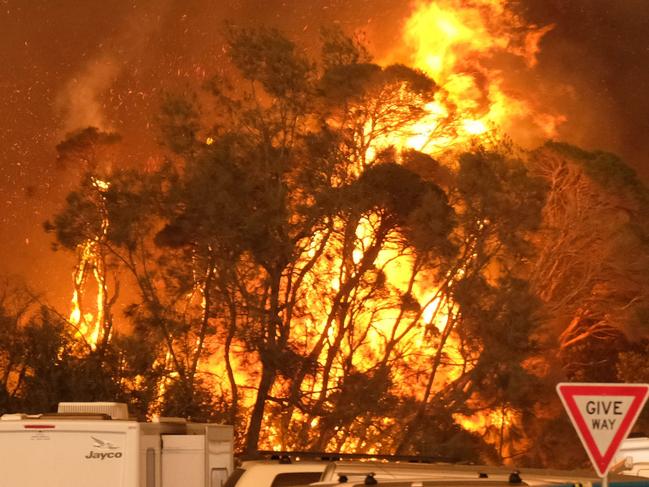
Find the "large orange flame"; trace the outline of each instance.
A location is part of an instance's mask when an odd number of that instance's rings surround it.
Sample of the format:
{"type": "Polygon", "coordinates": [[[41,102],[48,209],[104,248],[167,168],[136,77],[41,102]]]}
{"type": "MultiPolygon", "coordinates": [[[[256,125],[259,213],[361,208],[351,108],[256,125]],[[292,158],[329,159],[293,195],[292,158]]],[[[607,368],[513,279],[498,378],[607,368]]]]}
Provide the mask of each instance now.
{"type": "Polygon", "coordinates": [[[440,0],[433,2],[419,2],[404,26],[403,45],[398,51],[388,56],[388,61],[401,61],[419,68],[433,78],[440,88],[435,102],[428,105],[429,116],[412,128],[413,135],[401,141],[400,145],[434,153],[480,138],[482,143],[506,133],[524,144],[555,136],[559,125],[566,119],[563,115],[548,112],[533,101],[531,95],[524,96],[515,88],[521,72],[529,73],[536,64],[542,38],[553,26],[540,27],[527,24],[523,18],[514,11],[507,0],[440,0]]]}
{"type": "MultiPolygon", "coordinates": [[[[498,142],[506,133],[526,140],[553,136],[565,117],[542,110],[530,99],[515,91],[505,67],[514,66],[519,70],[533,70],[541,39],[552,27],[529,26],[504,0],[438,0],[434,2],[419,2],[405,23],[402,48],[383,59],[386,63],[399,62],[416,66],[434,79],[439,88],[435,100],[427,105],[427,116],[400,133],[386,135],[369,147],[365,160],[371,161],[381,148],[392,145],[398,148],[414,148],[439,157],[475,143],[485,145],[498,142]]],[[[420,400],[427,390],[426,376],[437,352],[444,358],[432,385],[433,390],[439,390],[471,367],[461,350],[460,341],[448,326],[457,310],[455,304],[441,294],[434,281],[425,274],[414,270],[415,257],[388,242],[380,251],[372,265],[385,279],[382,296],[370,296],[354,318],[364,332],[357,337],[353,330],[344,330],[345,324],[328,318],[334,296],[364,258],[375,237],[373,215],[368,214],[358,222],[348,262],[343,262],[343,242],[332,237],[328,258],[320,259],[305,277],[305,301],[309,303],[309,315],[291,322],[298,350],[306,355],[320,336],[325,335],[328,343],[333,343],[341,333],[347,333],[326,380],[321,373],[305,380],[303,394],[313,398],[345,376],[344,366],[363,372],[372,369],[385,356],[387,343],[391,337],[404,336],[399,351],[401,365],[390,368],[400,395],[420,400]],[[414,303],[407,320],[402,316],[399,301],[409,295],[414,303]],[[445,340],[436,341],[433,337],[446,334],[445,340]],[[434,343],[441,343],[442,351],[435,350],[434,343]]],[[[518,424],[517,412],[510,410],[487,410],[471,416],[455,415],[455,420],[468,431],[493,431],[486,439],[506,454],[508,429],[518,424]]],[[[242,385],[241,402],[244,407],[252,405],[259,370],[233,353],[237,383],[242,385]]],[[[265,435],[260,448],[286,450],[285,432],[269,410],[265,413],[265,435]]],[[[367,445],[359,438],[340,433],[324,445],[325,449],[374,452],[381,451],[381,444],[367,445]]],[[[226,375],[222,361],[216,355],[202,366],[225,384],[226,375]]],[[[296,409],[290,418],[294,423],[316,428],[321,419],[296,409]]],[[[313,258],[323,236],[316,234],[306,258],[313,258]]],[[[285,397],[286,382],[278,381],[272,396],[285,397]]],[[[324,346],[317,361],[324,364],[330,349],[324,346]]],[[[345,222],[335,220],[331,225],[342,234],[345,222]]],[[[381,427],[388,427],[395,418],[382,418],[381,427]]]]}
{"type": "MultiPolygon", "coordinates": [[[[513,9],[508,0],[437,0],[433,2],[419,2],[404,26],[405,61],[419,68],[433,78],[439,87],[435,102],[428,105],[428,116],[413,127],[410,135],[397,141],[393,138],[384,143],[414,148],[443,158],[442,152],[451,153],[455,147],[461,150],[471,143],[486,145],[499,140],[506,134],[519,143],[534,143],[542,139],[556,136],[558,126],[566,120],[564,116],[541,109],[531,98],[514,89],[521,71],[531,72],[537,63],[541,39],[554,27],[529,25],[513,9]],[[513,68],[519,72],[511,77],[513,68]]],[[[468,431],[481,431],[489,442],[498,447],[501,456],[510,449],[507,443],[508,429],[516,426],[519,420],[516,411],[481,411],[469,417],[456,415],[455,420],[468,431]]],[[[451,358],[456,356],[452,351],[457,341],[451,337],[445,351],[451,358]]]]}
{"type": "Polygon", "coordinates": [[[74,285],[69,322],[76,327],[79,338],[83,338],[90,347],[94,349],[103,337],[107,297],[107,289],[105,263],[102,254],[101,244],[107,236],[109,223],[108,217],[105,210],[103,193],[109,188],[109,183],[93,177],[92,184],[96,192],[101,215],[101,226],[99,234],[78,245],[78,262],[73,276],[74,285]],[[92,288],[95,293],[95,304],[84,307],[83,298],[90,288],[88,281],[89,276],[94,280],[92,288]]]}
{"type": "MultiPolygon", "coordinates": [[[[390,134],[369,148],[368,161],[383,146],[394,145],[400,148],[414,148],[437,156],[472,143],[489,144],[504,134],[543,137],[552,137],[564,117],[540,109],[528,98],[516,93],[504,67],[515,66],[520,70],[532,70],[535,65],[541,39],[552,27],[528,26],[506,0],[437,0],[433,2],[419,2],[405,23],[402,48],[388,56],[386,62],[403,62],[417,67],[432,77],[439,87],[435,100],[427,105],[427,116],[400,134],[390,134]]],[[[372,264],[385,280],[381,295],[367,298],[355,318],[365,331],[357,336],[352,329],[339,345],[340,351],[333,362],[327,385],[321,372],[304,380],[305,395],[315,397],[344,376],[345,365],[365,373],[385,357],[386,342],[393,336],[405,336],[399,354],[402,365],[391,370],[400,393],[405,397],[420,399],[427,387],[424,377],[436,353],[431,336],[443,334],[457,308],[448,298],[442,298],[434,282],[423,272],[415,271],[415,256],[388,242],[380,251],[372,264]],[[409,295],[413,302],[407,320],[400,313],[400,300],[409,295]]],[[[374,220],[371,214],[361,219],[356,228],[349,261],[343,263],[341,249],[346,244],[332,236],[329,250],[304,277],[304,298],[309,304],[308,314],[293,321],[296,350],[306,355],[320,336],[326,336],[329,344],[336,340],[345,324],[329,318],[334,296],[372,245],[374,220]]],[[[93,268],[99,289],[105,289],[103,270],[98,264],[98,247],[108,228],[106,219],[103,233],[80,248],[81,262],[75,277],[74,307],[70,320],[80,326],[80,333],[94,345],[98,342],[105,295],[97,294],[97,316],[84,315],[78,302],[88,268],[93,268]]],[[[232,361],[243,407],[249,407],[254,402],[254,390],[260,370],[246,358],[244,346],[234,343],[232,361]]],[[[460,350],[459,339],[450,333],[443,345],[444,361],[432,387],[440,389],[470,366],[460,350]]],[[[498,429],[501,449],[505,429],[517,421],[516,412],[503,410],[482,412],[470,417],[456,416],[456,421],[469,431],[494,427],[498,429]]],[[[228,383],[220,347],[216,345],[213,356],[201,363],[201,369],[212,377],[219,388],[228,383]]],[[[282,430],[267,411],[266,431],[260,447],[270,449],[286,449],[282,430]]],[[[363,446],[359,438],[341,436],[332,438],[324,447],[340,450],[379,451],[381,445],[363,446]]],[[[292,417],[293,421],[316,427],[320,418],[295,410],[292,417]]],[[[323,235],[314,235],[307,258],[314,257],[323,235]]],[[[279,381],[273,394],[276,398],[284,396],[286,384],[279,381]]],[[[344,222],[333,221],[334,234],[342,234],[344,222]]],[[[322,363],[327,360],[328,348],[324,347],[317,358],[322,363]]],[[[384,426],[395,420],[385,417],[384,426]]],[[[166,389],[162,383],[159,394],[166,389]]]]}

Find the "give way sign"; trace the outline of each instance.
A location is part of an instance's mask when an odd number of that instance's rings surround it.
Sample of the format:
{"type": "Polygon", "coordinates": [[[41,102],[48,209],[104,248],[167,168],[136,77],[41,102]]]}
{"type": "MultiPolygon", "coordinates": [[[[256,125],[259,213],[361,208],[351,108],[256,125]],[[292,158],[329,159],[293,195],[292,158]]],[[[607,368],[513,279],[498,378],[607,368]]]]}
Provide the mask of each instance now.
{"type": "Polygon", "coordinates": [[[649,388],[649,384],[593,383],[558,383],[557,391],[572,422],[596,471],[600,477],[605,477],[611,465],[613,459],[622,442],[627,436],[640,413],[647,399],[649,388]]]}

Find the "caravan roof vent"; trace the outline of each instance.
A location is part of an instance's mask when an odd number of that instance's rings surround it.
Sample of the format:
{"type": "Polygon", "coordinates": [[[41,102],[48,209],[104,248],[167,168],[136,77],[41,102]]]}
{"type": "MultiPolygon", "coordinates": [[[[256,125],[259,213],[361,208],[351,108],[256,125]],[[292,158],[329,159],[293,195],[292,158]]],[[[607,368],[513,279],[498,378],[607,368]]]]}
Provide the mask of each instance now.
{"type": "Polygon", "coordinates": [[[105,414],[116,420],[128,420],[129,417],[127,405],[123,403],[109,402],[61,402],[58,406],[58,413],[84,413],[105,414]]]}

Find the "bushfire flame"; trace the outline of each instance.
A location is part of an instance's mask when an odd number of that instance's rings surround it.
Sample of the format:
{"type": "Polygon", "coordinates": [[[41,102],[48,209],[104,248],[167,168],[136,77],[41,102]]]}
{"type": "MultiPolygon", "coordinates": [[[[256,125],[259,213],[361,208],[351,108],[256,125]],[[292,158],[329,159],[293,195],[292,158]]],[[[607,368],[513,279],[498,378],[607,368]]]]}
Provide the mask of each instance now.
{"type": "MultiPolygon", "coordinates": [[[[404,26],[403,44],[396,52],[389,55],[388,60],[405,62],[420,69],[434,79],[440,88],[435,101],[427,106],[429,115],[412,128],[413,134],[399,141],[398,145],[436,154],[443,150],[464,145],[478,138],[480,143],[488,142],[487,135],[498,138],[504,133],[514,137],[518,136],[524,142],[555,137],[558,126],[565,121],[564,115],[542,111],[531,99],[517,94],[511,87],[512,72],[528,70],[536,66],[541,40],[554,26],[531,26],[512,9],[508,0],[442,0],[433,2],[419,2],[404,26]]],[[[394,144],[394,139],[387,142],[394,144]]]]}
{"type": "MultiPolygon", "coordinates": [[[[402,134],[389,134],[368,149],[367,162],[383,147],[414,148],[433,155],[472,143],[487,145],[513,130],[522,120],[538,138],[552,137],[564,119],[562,115],[539,111],[532,101],[518,95],[510,88],[502,60],[530,69],[534,68],[542,37],[553,28],[527,25],[506,0],[438,0],[418,3],[405,23],[402,48],[386,57],[388,62],[399,61],[416,67],[428,74],[439,85],[435,101],[426,105],[427,115],[402,134]]],[[[385,279],[385,295],[368,297],[354,319],[367,325],[367,333],[360,335],[329,315],[335,294],[360,264],[373,242],[372,217],[368,216],[359,222],[348,261],[343,261],[340,250],[348,243],[333,238],[325,255],[305,276],[306,301],[310,304],[308,316],[295,323],[295,335],[300,336],[301,352],[310,350],[320,336],[330,345],[338,340],[339,351],[331,365],[331,374],[325,379],[320,372],[304,382],[306,390],[303,394],[315,400],[345,376],[345,370],[367,371],[385,359],[387,344],[396,337],[407,337],[400,352],[404,365],[393,371],[394,382],[404,396],[420,399],[431,390],[453,381],[469,366],[450,324],[457,310],[455,305],[442,295],[427,274],[416,269],[415,257],[388,243],[379,252],[373,264],[378,271],[376,278],[385,279]],[[431,367],[436,355],[445,357],[431,385],[422,377],[431,367]],[[413,301],[407,315],[401,312],[404,296],[413,301]],[[441,343],[438,352],[431,344],[441,343]],[[433,336],[445,337],[435,342],[433,336]]],[[[70,321],[79,327],[79,333],[94,346],[100,341],[106,296],[105,270],[100,259],[100,244],[109,227],[106,218],[100,235],[80,247],[70,321]],[[97,285],[97,310],[95,316],[82,313],[81,299],[90,270],[97,285]]],[[[456,422],[469,431],[497,426],[502,450],[504,430],[516,420],[515,413],[486,411],[470,417],[456,417],[456,422]]],[[[253,402],[258,369],[235,352],[232,359],[238,383],[242,384],[242,404],[248,408],[253,402]]],[[[362,445],[359,440],[342,431],[322,445],[323,449],[379,451],[380,445],[362,445]]],[[[260,446],[267,449],[285,449],[283,428],[266,412],[267,430],[260,446]]],[[[226,383],[226,374],[219,348],[210,359],[202,362],[202,370],[226,383]]],[[[319,418],[297,410],[289,418],[313,428],[319,425],[319,418]]],[[[313,257],[322,237],[317,235],[310,241],[313,249],[306,257],[313,257]]],[[[329,359],[329,348],[323,347],[318,358],[321,363],[329,359]]],[[[278,383],[275,397],[283,397],[285,384],[278,383]]],[[[106,189],[98,179],[95,183],[98,193],[106,189]]],[[[331,225],[341,233],[342,222],[336,221],[331,225]]],[[[383,426],[388,426],[395,419],[385,418],[383,426]]],[[[205,143],[210,146],[214,139],[208,138],[205,143]]]]}
{"type": "Polygon", "coordinates": [[[93,238],[87,240],[78,246],[78,259],[73,278],[74,285],[69,322],[76,327],[78,336],[83,339],[94,350],[106,332],[105,319],[107,295],[106,270],[101,248],[102,243],[107,237],[109,221],[105,207],[103,194],[109,187],[109,183],[93,177],[92,184],[96,194],[101,215],[101,226],[99,234],[93,238]],[[95,288],[95,303],[91,312],[86,310],[83,304],[83,298],[90,287],[95,288]],[[94,280],[93,286],[88,285],[88,277],[94,280]]]}
{"type": "MultiPolygon", "coordinates": [[[[530,25],[511,8],[511,2],[504,0],[438,0],[434,2],[419,2],[404,26],[403,45],[399,52],[405,51],[405,63],[417,67],[434,79],[439,88],[434,102],[427,105],[428,115],[414,125],[407,136],[389,137],[382,144],[416,149],[444,159],[441,153],[473,143],[487,146],[507,134],[514,137],[521,135],[521,143],[537,140],[556,136],[558,126],[566,120],[563,115],[540,110],[533,102],[508,89],[508,74],[497,61],[507,56],[509,65],[518,58],[519,69],[531,69],[536,65],[541,40],[554,27],[530,25]],[[522,134],[519,127],[522,123],[526,128],[522,134]]],[[[498,432],[485,438],[500,450],[501,455],[508,450],[507,439],[508,429],[518,423],[516,411],[481,411],[469,417],[456,415],[455,419],[465,430],[473,432],[494,429],[498,432]]],[[[443,349],[450,359],[445,380],[451,380],[459,374],[459,368],[467,365],[457,349],[457,337],[451,336],[443,349]],[[453,362],[458,370],[453,370],[453,362]]],[[[438,302],[434,300],[424,311],[424,320],[428,321],[430,315],[438,312],[438,302]]],[[[422,288],[416,295],[420,302],[425,302],[425,296],[435,295],[435,289],[422,288]]],[[[443,315],[436,325],[441,332],[440,323],[445,319],[443,315]]]]}

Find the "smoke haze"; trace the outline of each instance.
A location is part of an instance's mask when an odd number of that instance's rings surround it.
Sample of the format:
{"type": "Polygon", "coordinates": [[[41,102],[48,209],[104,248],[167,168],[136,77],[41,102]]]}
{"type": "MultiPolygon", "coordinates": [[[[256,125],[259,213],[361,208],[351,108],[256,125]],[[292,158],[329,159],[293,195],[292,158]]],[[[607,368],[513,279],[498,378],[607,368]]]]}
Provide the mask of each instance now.
{"type": "MultiPolygon", "coordinates": [[[[123,156],[124,164],[142,164],[159,149],[155,137],[154,120],[163,92],[187,89],[219,70],[223,61],[222,31],[225,19],[244,25],[273,25],[310,47],[315,45],[321,25],[334,23],[349,31],[364,31],[372,51],[380,59],[402,44],[402,26],[417,4],[392,0],[237,0],[214,2],[207,0],[123,1],[77,0],[0,0],[0,60],[0,199],[4,207],[0,216],[1,256],[0,272],[25,275],[29,283],[57,303],[66,303],[69,298],[73,262],[71,256],[49,252],[50,236],[44,234],[41,224],[62,205],[66,194],[77,182],[55,168],[55,146],[67,132],[90,125],[122,133],[127,150],[123,156]]],[[[649,94],[649,40],[649,2],[642,0],[522,0],[512,3],[528,21],[540,27],[553,25],[540,40],[535,67],[510,59],[494,60],[511,90],[524,92],[547,111],[565,113],[566,121],[557,128],[557,138],[592,149],[599,148],[619,153],[649,181],[649,94]]]]}

